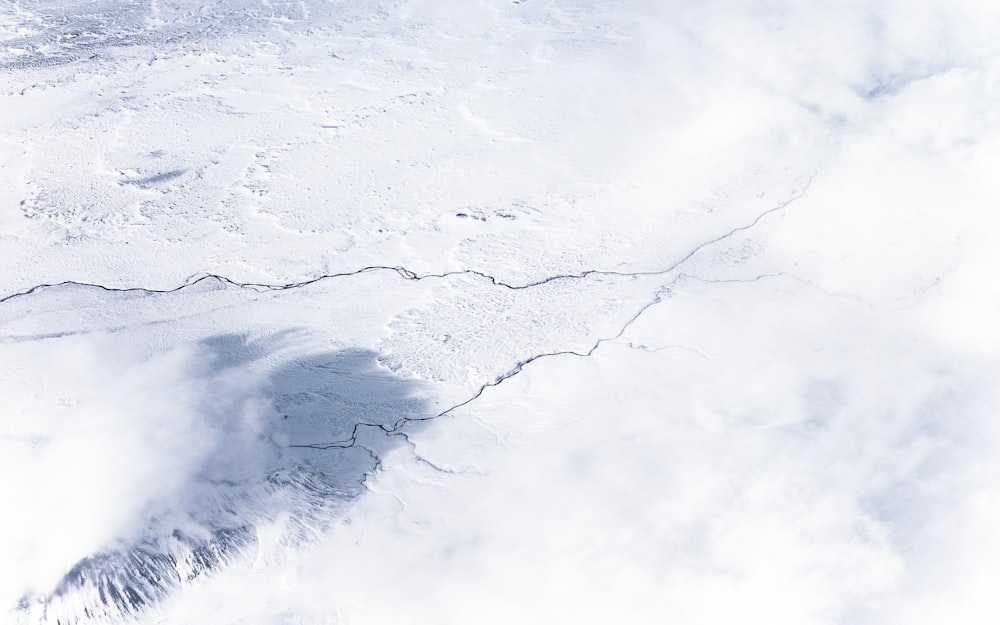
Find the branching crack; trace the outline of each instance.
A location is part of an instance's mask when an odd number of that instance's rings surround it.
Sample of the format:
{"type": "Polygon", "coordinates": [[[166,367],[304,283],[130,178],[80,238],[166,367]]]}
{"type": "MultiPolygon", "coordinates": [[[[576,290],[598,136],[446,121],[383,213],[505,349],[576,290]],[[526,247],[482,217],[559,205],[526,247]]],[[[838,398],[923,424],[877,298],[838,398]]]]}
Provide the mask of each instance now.
{"type": "MultiPolygon", "coordinates": [[[[782,210],[805,195],[816,174],[812,175],[800,191],[790,198],[759,214],[751,221],[695,246],[686,254],[665,268],[653,271],[625,272],[593,269],[574,274],[560,274],[524,284],[513,284],[502,281],[487,273],[471,269],[434,274],[418,274],[402,266],[370,266],[351,272],[328,274],[304,281],[284,284],[240,283],[221,275],[203,274],[189,278],[184,284],[170,289],[118,288],[83,282],[69,281],[53,284],[43,284],[0,298],[0,303],[30,295],[46,288],[73,285],[97,288],[110,292],[172,293],[195,285],[206,280],[214,279],[229,285],[263,292],[296,289],[327,280],[380,271],[392,271],[407,280],[441,279],[458,275],[469,275],[481,278],[496,286],[513,290],[523,290],[562,280],[579,280],[597,276],[646,277],[665,275],[673,272],[703,249],[732,237],[739,233],[753,228],[767,216],[782,210]]],[[[563,350],[535,354],[517,362],[507,371],[481,386],[472,396],[436,414],[420,417],[404,417],[390,424],[359,422],[354,425],[349,438],[326,443],[296,444],[290,447],[320,450],[342,449],[361,447],[374,458],[376,471],[382,466],[377,452],[357,441],[362,428],[377,428],[387,435],[401,436],[413,446],[412,440],[401,430],[409,423],[429,421],[449,414],[477,400],[487,389],[498,386],[518,374],[528,365],[542,359],[559,356],[589,357],[604,343],[617,340],[636,322],[645,311],[659,303],[671,293],[671,286],[683,279],[693,279],[705,282],[732,282],[748,280],[705,280],[680,272],[669,282],[655,291],[651,299],[639,308],[613,335],[599,338],[585,351],[563,350]]],[[[414,449],[415,457],[441,472],[447,470],[419,456],[414,449]]],[[[754,281],[783,274],[763,274],[749,281],[754,281]]]]}
{"type": "MultiPolygon", "coordinates": [[[[590,357],[602,344],[617,340],[650,308],[662,302],[665,297],[670,295],[675,284],[684,280],[695,280],[708,283],[748,283],[785,275],[779,273],[763,274],[747,279],[719,280],[706,280],[687,274],[679,274],[667,284],[661,287],[654,293],[652,298],[637,310],[620,328],[614,335],[598,338],[587,351],[560,350],[536,354],[515,363],[513,367],[489,382],[482,384],[472,396],[436,414],[422,417],[404,417],[388,425],[362,422],[355,425],[349,438],[328,443],[300,444],[291,447],[324,450],[350,448],[356,446],[359,432],[362,428],[378,428],[388,435],[401,436],[412,446],[412,440],[401,430],[407,423],[429,421],[449,414],[473,402],[483,395],[487,389],[498,386],[507,380],[519,374],[528,365],[541,359],[558,356],[590,357]]],[[[628,343],[630,348],[648,351],[660,351],[643,346],[638,346],[628,343]]],[[[419,461],[425,462],[439,471],[443,469],[418,456],[419,461]]],[[[685,346],[676,346],[694,351],[703,357],[709,358],[702,353],[685,346]]]]}

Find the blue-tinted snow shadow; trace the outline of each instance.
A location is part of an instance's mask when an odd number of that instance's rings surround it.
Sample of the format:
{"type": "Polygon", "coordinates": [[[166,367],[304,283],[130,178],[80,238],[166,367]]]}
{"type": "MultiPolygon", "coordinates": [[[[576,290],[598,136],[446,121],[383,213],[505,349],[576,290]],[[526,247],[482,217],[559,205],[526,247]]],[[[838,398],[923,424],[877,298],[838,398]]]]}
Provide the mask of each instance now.
{"type": "MultiPolygon", "coordinates": [[[[417,382],[395,376],[377,364],[378,354],[369,350],[349,349],[314,354],[270,370],[258,392],[267,408],[250,427],[240,418],[213,416],[222,432],[174,500],[157,502],[143,520],[140,535],[79,560],[47,596],[24,597],[18,610],[21,621],[62,624],[122,622],[153,605],[178,588],[220,568],[253,558],[280,558],[282,553],[313,540],[365,490],[364,480],[378,465],[377,453],[364,444],[351,444],[355,433],[364,429],[366,441],[377,432],[380,453],[405,440],[400,436],[389,436],[386,431],[408,420],[428,417],[429,408],[417,382]],[[269,538],[263,545],[262,530],[269,538]]],[[[201,342],[213,369],[227,374],[265,363],[279,339],[255,343],[237,335],[220,335],[201,342]]]]}

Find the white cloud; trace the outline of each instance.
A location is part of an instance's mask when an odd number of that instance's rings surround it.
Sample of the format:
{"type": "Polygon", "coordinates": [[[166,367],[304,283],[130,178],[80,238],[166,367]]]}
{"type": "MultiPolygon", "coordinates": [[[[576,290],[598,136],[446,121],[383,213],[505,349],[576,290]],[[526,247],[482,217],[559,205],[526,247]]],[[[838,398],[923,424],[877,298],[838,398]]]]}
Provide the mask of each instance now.
{"type": "Polygon", "coordinates": [[[261,420],[270,408],[259,396],[260,386],[242,372],[219,367],[218,355],[200,344],[156,353],[99,335],[51,342],[46,350],[7,348],[5,366],[17,370],[21,388],[11,408],[18,428],[4,439],[3,474],[18,477],[2,481],[2,501],[12,502],[16,511],[4,520],[4,569],[1,575],[5,604],[17,602],[11,593],[48,593],[71,566],[86,556],[137,540],[153,518],[167,516],[175,523],[190,510],[182,503],[197,479],[207,473],[213,479],[244,480],[245,472],[267,466],[266,456],[254,464],[246,463],[246,453],[268,453],[256,438],[262,434],[261,420]]]}

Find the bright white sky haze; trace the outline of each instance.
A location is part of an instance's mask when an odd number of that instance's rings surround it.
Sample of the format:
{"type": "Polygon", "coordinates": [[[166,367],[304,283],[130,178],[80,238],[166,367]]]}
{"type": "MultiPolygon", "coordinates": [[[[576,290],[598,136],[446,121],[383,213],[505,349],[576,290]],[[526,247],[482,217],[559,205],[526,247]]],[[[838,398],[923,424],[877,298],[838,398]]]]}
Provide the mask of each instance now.
{"type": "Polygon", "coordinates": [[[1000,5],[990,0],[767,1],[539,0],[265,1],[13,0],[0,2],[0,516],[0,622],[18,625],[301,625],[634,623],[812,625],[992,625],[1000,620],[1000,481],[1000,245],[1000,5]]]}

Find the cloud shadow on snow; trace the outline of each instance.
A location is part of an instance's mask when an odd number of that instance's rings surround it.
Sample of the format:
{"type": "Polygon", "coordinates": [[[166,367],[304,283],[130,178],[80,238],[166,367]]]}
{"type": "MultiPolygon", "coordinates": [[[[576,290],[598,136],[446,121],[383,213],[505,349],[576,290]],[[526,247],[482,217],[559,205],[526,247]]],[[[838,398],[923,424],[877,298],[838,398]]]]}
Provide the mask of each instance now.
{"type": "MultiPolygon", "coordinates": [[[[391,426],[407,418],[427,417],[428,408],[416,382],[395,376],[377,365],[377,353],[365,350],[342,350],[316,354],[269,371],[250,395],[260,410],[246,410],[246,401],[228,402],[213,396],[207,402],[218,409],[205,409],[208,428],[193,433],[191,443],[204,449],[180,486],[167,501],[155,501],[138,522],[134,535],[107,549],[79,560],[48,595],[24,597],[17,609],[21,623],[119,623],[157,603],[173,591],[226,564],[280,558],[282,553],[312,540],[365,490],[364,477],[378,466],[376,454],[363,445],[321,450],[298,446],[350,440],[358,422],[391,426]]],[[[243,392],[244,372],[266,361],[269,349],[237,335],[220,335],[201,342],[197,351],[221,377],[222,394],[243,392]]],[[[403,441],[402,437],[382,436],[381,450],[403,441]]]]}

